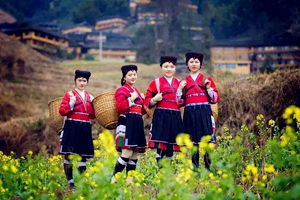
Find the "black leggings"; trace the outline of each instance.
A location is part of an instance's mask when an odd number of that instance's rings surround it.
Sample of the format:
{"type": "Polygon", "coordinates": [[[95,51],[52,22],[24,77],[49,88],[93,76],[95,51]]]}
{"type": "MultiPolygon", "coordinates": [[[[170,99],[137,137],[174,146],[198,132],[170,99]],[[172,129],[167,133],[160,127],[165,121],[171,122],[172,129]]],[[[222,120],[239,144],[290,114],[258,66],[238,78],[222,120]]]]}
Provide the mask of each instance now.
{"type": "MultiPolygon", "coordinates": [[[[192,155],[192,162],[198,170],[199,166],[199,157],[200,159],[199,152],[199,145],[197,145],[197,151],[196,153],[192,155]]],[[[205,153],[204,157],[204,161],[205,167],[206,169],[210,170],[210,165],[211,163],[208,153],[205,153]]]]}

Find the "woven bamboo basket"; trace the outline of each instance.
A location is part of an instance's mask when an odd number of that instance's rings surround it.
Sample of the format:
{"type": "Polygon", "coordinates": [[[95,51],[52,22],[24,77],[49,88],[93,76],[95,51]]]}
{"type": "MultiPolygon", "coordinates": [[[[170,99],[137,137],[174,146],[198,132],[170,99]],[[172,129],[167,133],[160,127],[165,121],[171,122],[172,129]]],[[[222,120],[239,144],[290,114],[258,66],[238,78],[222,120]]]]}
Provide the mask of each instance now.
{"type": "Polygon", "coordinates": [[[151,108],[151,109],[145,106],[144,107],[146,111],[146,112],[149,116],[150,117],[152,118],[154,113],[155,107],[151,108]]]}
{"type": "Polygon", "coordinates": [[[218,115],[218,104],[211,104],[211,107],[215,121],[217,121],[218,115]]]}
{"type": "Polygon", "coordinates": [[[63,125],[63,117],[60,115],[59,110],[62,101],[62,97],[61,97],[53,100],[49,101],[48,105],[49,109],[50,125],[53,129],[54,127],[55,131],[57,131],[61,130],[63,125]]]}
{"type": "Polygon", "coordinates": [[[108,129],[112,129],[116,128],[117,123],[119,115],[116,109],[116,100],[114,94],[114,92],[107,92],[109,93],[104,93],[94,98],[93,103],[93,104],[95,111],[95,115],[97,120],[99,124],[108,129]]]}

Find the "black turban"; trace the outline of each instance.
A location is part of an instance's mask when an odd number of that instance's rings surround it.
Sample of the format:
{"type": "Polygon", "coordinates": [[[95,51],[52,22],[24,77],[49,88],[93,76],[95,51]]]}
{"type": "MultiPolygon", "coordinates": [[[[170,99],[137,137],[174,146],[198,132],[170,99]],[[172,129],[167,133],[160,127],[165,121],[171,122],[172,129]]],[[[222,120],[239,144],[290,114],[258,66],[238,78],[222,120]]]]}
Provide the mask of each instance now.
{"type": "Polygon", "coordinates": [[[86,78],[88,82],[90,75],[91,77],[91,73],[89,71],[85,71],[77,70],[75,72],[75,76],[74,80],[75,80],[80,77],[86,78]]]}
{"type": "Polygon", "coordinates": [[[177,62],[177,58],[174,56],[161,56],[160,61],[160,66],[161,66],[166,62],[170,62],[174,64],[175,66],[177,62]]]}
{"type": "Polygon", "coordinates": [[[187,53],[186,54],[186,64],[187,66],[188,62],[191,58],[198,59],[201,63],[202,66],[203,57],[204,57],[202,53],[198,52],[200,53],[194,52],[189,52],[187,53]]]}

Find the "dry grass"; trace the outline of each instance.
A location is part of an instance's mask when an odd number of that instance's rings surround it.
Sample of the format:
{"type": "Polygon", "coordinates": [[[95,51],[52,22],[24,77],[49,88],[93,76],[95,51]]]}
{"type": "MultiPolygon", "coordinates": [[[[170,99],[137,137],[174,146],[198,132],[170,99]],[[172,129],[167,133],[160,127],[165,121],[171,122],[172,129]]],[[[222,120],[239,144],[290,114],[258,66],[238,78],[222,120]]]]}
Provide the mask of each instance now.
{"type": "Polygon", "coordinates": [[[290,71],[284,71],[278,72],[268,75],[253,76],[236,81],[230,84],[222,90],[222,98],[219,105],[219,117],[217,125],[218,125],[218,133],[221,133],[222,127],[227,126],[234,135],[238,131],[243,124],[249,126],[252,131],[256,132],[255,126],[256,122],[256,116],[259,114],[263,114],[267,121],[273,119],[277,121],[282,128],[284,126],[284,122],[281,118],[284,109],[290,105],[300,106],[300,70],[294,70],[290,71]]]}

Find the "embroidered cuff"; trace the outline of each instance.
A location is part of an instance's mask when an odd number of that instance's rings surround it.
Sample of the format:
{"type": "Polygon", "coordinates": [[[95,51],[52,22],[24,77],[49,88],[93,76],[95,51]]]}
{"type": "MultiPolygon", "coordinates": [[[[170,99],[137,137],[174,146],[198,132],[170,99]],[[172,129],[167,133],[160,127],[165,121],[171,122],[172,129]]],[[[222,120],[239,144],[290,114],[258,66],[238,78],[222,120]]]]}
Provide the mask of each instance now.
{"type": "Polygon", "coordinates": [[[210,89],[207,89],[208,94],[212,99],[214,94],[214,89],[213,88],[208,88],[210,89]]]}

